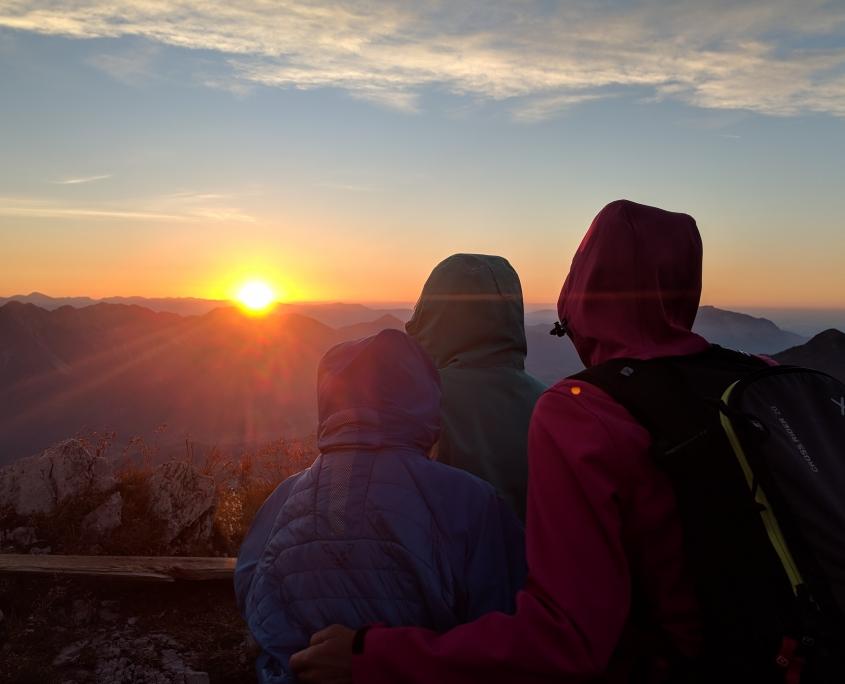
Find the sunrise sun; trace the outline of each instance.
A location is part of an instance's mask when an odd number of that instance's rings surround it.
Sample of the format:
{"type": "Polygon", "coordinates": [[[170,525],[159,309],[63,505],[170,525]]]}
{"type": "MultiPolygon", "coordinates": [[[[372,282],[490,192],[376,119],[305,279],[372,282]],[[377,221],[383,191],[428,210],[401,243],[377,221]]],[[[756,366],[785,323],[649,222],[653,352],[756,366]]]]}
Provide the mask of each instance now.
{"type": "Polygon", "coordinates": [[[254,313],[261,313],[266,312],[276,299],[273,289],[265,282],[258,280],[254,280],[246,283],[237,291],[237,300],[242,307],[248,311],[254,313]]]}

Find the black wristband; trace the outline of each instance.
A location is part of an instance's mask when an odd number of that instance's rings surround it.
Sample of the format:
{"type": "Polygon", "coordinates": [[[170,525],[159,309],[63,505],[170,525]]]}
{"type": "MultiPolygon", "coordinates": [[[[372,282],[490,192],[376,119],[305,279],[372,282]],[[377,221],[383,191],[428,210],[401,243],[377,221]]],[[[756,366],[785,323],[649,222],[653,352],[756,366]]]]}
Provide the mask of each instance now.
{"type": "Polygon", "coordinates": [[[352,653],[356,655],[363,654],[364,648],[365,637],[372,625],[366,625],[366,626],[359,628],[355,633],[352,644],[352,653]]]}

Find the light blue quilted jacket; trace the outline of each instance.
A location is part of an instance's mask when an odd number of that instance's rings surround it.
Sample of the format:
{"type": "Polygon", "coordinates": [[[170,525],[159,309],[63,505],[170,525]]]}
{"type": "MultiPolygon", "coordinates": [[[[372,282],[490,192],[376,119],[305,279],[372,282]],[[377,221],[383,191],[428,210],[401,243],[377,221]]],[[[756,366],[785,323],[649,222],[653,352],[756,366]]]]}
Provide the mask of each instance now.
{"type": "Polygon", "coordinates": [[[310,468],[284,481],[262,506],[240,550],[235,577],[235,589],[242,614],[263,652],[256,663],[260,682],[293,682],[287,668],[289,656],[306,646],[312,633],[336,622],[355,628],[368,624],[419,625],[443,631],[493,610],[511,611],[525,575],[522,526],[488,483],[463,471],[426,458],[439,433],[440,393],[437,371],[419,345],[403,333],[390,330],[360,341],[343,344],[329,351],[320,364],[318,382],[320,455],[310,468]]]}

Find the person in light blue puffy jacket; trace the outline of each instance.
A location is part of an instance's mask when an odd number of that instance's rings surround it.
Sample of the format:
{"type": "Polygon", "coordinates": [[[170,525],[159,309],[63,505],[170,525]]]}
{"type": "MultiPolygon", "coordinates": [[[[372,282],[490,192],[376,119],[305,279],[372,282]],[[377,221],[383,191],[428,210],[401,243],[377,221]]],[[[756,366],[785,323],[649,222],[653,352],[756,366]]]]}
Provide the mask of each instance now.
{"type": "Polygon", "coordinates": [[[386,330],[374,336],[336,346],[323,357],[318,370],[319,455],[311,467],[281,483],[259,511],[240,550],[235,573],[235,587],[239,608],[262,652],[256,664],[259,682],[295,682],[288,668],[288,656],[308,645],[311,634],[337,622],[355,628],[378,623],[394,626],[415,625],[443,631],[492,611],[513,612],[515,595],[525,579],[524,542],[521,524],[488,483],[466,472],[428,459],[440,431],[440,388],[438,374],[430,358],[415,341],[400,331],[386,330]]]}

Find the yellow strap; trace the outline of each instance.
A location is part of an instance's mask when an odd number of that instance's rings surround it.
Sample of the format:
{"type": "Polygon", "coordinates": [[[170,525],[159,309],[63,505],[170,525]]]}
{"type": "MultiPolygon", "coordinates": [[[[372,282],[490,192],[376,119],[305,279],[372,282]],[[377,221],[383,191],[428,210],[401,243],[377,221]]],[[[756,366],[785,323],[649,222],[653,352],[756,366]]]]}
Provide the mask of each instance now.
{"type": "MultiPolygon", "coordinates": [[[[778,555],[793,588],[793,592],[797,594],[799,586],[803,584],[803,579],[791,554],[776,518],[762,489],[758,484],[755,494],[755,502],[761,506],[761,517],[772,545],[778,555]]],[[[745,476],[749,488],[753,488],[754,476],[738,437],[729,418],[725,413],[721,412],[721,423],[745,476]]],[[[727,405],[731,394],[737,383],[735,381],[725,392],[722,397],[722,401],[727,405]]]]}

